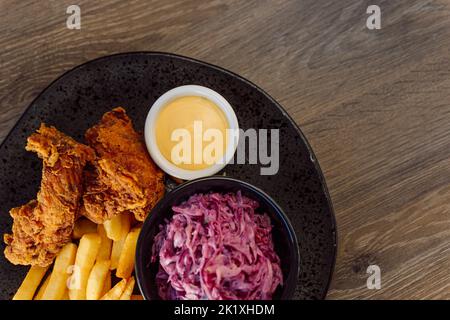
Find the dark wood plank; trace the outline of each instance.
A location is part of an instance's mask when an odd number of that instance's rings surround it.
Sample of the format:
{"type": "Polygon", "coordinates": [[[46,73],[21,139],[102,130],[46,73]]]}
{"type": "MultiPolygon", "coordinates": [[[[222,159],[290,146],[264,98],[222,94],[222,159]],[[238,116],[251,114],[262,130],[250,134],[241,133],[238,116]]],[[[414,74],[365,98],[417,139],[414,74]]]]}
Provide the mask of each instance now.
{"type": "Polygon", "coordinates": [[[448,58],[450,41],[450,3],[444,0],[378,1],[275,0],[227,1],[77,1],[82,11],[82,30],[68,30],[65,26],[67,1],[26,1],[2,0],[0,4],[0,98],[0,141],[4,137],[33,98],[54,79],[65,71],[90,59],[117,52],[141,50],[167,51],[189,56],[222,66],[240,74],[264,88],[286,108],[300,126],[312,145],[326,177],[336,211],[339,235],[339,251],[335,274],[329,295],[330,299],[349,298],[450,298],[450,160],[450,63],[448,58]],[[377,3],[382,9],[382,30],[368,30],[365,26],[366,6],[377,3]],[[369,290],[365,287],[368,264],[378,264],[382,272],[382,290],[369,290]]]}

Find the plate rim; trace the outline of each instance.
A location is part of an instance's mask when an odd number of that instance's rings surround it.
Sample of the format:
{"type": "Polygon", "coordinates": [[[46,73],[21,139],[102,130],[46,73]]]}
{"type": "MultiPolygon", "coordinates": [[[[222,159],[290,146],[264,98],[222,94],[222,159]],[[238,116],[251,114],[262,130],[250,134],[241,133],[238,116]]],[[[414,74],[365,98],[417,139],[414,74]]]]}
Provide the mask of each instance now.
{"type": "Polygon", "coordinates": [[[101,56],[84,62],[65,71],[43,88],[27,106],[13,126],[5,136],[0,144],[1,149],[12,134],[12,133],[40,96],[46,91],[55,83],[68,74],[91,63],[119,56],[145,55],[150,56],[158,56],[169,57],[194,63],[208,67],[220,72],[225,73],[244,82],[264,95],[273,104],[281,111],[283,116],[291,123],[310,153],[314,160],[313,165],[318,173],[322,191],[325,195],[326,201],[330,209],[331,221],[331,225],[333,236],[333,241],[334,249],[330,274],[327,280],[327,284],[321,299],[325,299],[328,293],[329,289],[334,277],[338,247],[338,235],[336,217],[330,194],[318,159],[308,141],[298,125],[284,108],[269,94],[263,89],[251,81],[234,72],[214,64],[178,54],[160,51],[142,51],[134,51],[120,52],[101,56]]]}

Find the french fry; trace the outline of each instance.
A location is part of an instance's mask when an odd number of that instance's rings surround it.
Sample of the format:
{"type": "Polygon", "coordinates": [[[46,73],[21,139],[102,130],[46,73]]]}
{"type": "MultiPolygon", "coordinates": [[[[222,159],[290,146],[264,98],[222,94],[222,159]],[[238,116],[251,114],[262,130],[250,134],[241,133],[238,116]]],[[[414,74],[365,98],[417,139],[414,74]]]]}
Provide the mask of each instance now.
{"type": "Polygon", "coordinates": [[[117,268],[122,249],[129,231],[129,217],[128,215],[123,215],[123,226],[122,230],[124,233],[123,232],[123,237],[117,241],[114,241],[112,247],[111,256],[110,261],[111,259],[111,264],[110,268],[111,270],[115,270],[117,268]]]}
{"type": "Polygon", "coordinates": [[[95,262],[101,242],[100,236],[96,233],[90,233],[82,236],[81,238],[76,256],[74,268],[74,273],[71,279],[71,284],[69,290],[69,296],[71,300],[86,300],[86,288],[89,276],[95,262]]]}
{"type": "Polygon", "coordinates": [[[45,280],[41,285],[39,289],[37,294],[35,295],[34,300],[42,300],[42,297],[48,285],[51,275],[48,275],[45,280]]]}
{"type": "Polygon", "coordinates": [[[101,260],[96,262],[90,273],[87,284],[86,291],[86,300],[97,300],[102,296],[103,290],[107,276],[109,272],[110,262],[109,260],[101,260]]]}
{"type": "Polygon", "coordinates": [[[18,290],[14,296],[12,300],[32,300],[37,288],[41,282],[49,267],[32,266],[29,270],[26,276],[18,290]]]}
{"type": "Polygon", "coordinates": [[[116,277],[126,279],[130,277],[134,268],[135,255],[137,240],[140,232],[140,228],[133,228],[128,234],[125,241],[119,260],[117,267],[116,273],[116,277]]]}
{"type": "Polygon", "coordinates": [[[65,245],[56,258],[49,282],[47,286],[41,299],[44,300],[61,300],[67,288],[67,280],[69,276],[68,272],[68,268],[74,264],[77,251],[77,247],[74,243],[69,243],[65,245]]]}
{"type": "Polygon", "coordinates": [[[127,283],[127,279],[123,279],[119,282],[100,299],[103,300],[119,300],[126,287],[127,283]]]}
{"type": "Polygon", "coordinates": [[[126,236],[118,241],[114,241],[113,244],[111,253],[111,257],[110,262],[111,260],[110,270],[114,270],[117,269],[118,264],[119,260],[122,250],[124,244],[126,239],[126,236]]]}
{"type": "Polygon", "coordinates": [[[119,300],[131,300],[131,296],[133,292],[135,284],[135,280],[134,277],[131,277],[127,282],[126,288],[124,290],[119,300]]]}
{"type": "Polygon", "coordinates": [[[103,225],[107,235],[110,239],[115,241],[119,240],[122,233],[121,219],[121,215],[117,215],[108,220],[104,221],[103,225]]]}
{"type": "Polygon", "coordinates": [[[122,232],[121,237],[122,238],[126,237],[129,232],[131,228],[131,214],[127,213],[123,213],[122,215],[121,213],[122,232]]]}
{"type": "Polygon", "coordinates": [[[66,289],[62,298],[60,299],[63,300],[70,300],[69,293],[68,289],[66,289]]]}
{"type": "Polygon", "coordinates": [[[84,234],[97,232],[97,225],[93,222],[89,220],[84,218],[80,218],[75,222],[74,229],[72,234],[72,238],[75,239],[80,239],[84,234]]]}
{"type": "Polygon", "coordinates": [[[130,226],[130,218],[128,213],[122,213],[124,214],[119,214],[108,220],[103,223],[107,236],[112,240],[117,241],[121,239],[124,235],[128,233],[130,226]]]}
{"type": "Polygon", "coordinates": [[[104,283],[104,286],[102,292],[102,296],[106,294],[112,287],[111,275],[111,271],[108,271],[108,273],[104,283]]]}
{"type": "Polygon", "coordinates": [[[143,295],[131,295],[131,299],[129,300],[144,300],[142,296],[143,295]]]}
{"type": "Polygon", "coordinates": [[[98,225],[97,232],[100,235],[101,239],[101,243],[98,254],[96,260],[97,261],[105,260],[109,260],[111,255],[112,244],[112,240],[107,237],[105,229],[103,225],[98,225]]]}

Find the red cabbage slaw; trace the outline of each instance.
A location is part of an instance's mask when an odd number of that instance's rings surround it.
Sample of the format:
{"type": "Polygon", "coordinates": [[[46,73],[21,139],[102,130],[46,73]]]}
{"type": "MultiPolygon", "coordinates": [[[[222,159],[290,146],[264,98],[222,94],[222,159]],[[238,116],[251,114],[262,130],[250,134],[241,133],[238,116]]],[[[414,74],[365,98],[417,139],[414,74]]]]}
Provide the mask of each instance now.
{"type": "Polygon", "coordinates": [[[278,256],[274,250],[271,231],[271,221],[267,214],[256,214],[259,203],[238,193],[225,194],[215,193],[193,195],[189,199],[178,206],[172,207],[174,214],[155,237],[152,252],[152,262],[157,262],[159,257],[159,269],[156,278],[159,296],[165,300],[270,300],[278,285],[283,285],[283,277],[278,256]]]}

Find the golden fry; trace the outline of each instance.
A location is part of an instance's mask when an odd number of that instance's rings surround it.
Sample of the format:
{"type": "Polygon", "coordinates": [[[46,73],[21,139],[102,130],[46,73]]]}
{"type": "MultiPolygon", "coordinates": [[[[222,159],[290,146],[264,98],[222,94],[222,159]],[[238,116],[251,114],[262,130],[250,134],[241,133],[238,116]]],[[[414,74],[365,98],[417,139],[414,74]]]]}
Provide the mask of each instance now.
{"type": "Polygon", "coordinates": [[[135,280],[134,277],[131,277],[127,282],[126,288],[125,289],[120,298],[120,300],[131,300],[131,296],[133,292],[135,284],[135,280]]]}
{"type": "Polygon", "coordinates": [[[107,236],[112,240],[116,241],[120,240],[123,236],[124,234],[128,233],[129,227],[130,227],[130,223],[129,214],[127,213],[122,213],[124,214],[119,214],[113,217],[109,220],[107,220],[103,223],[107,236]]]}
{"type": "Polygon", "coordinates": [[[115,285],[112,289],[101,298],[101,300],[119,300],[126,287],[127,283],[127,279],[123,279],[115,285]]]}
{"type": "Polygon", "coordinates": [[[69,293],[68,289],[67,288],[64,292],[63,296],[62,296],[61,300],[70,300],[69,293]]]}
{"type": "Polygon", "coordinates": [[[109,260],[111,255],[112,244],[112,240],[108,238],[105,229],[103,225],[98,225],[97,231],[101,238],[101,243],[98,254],[96,260],[97,261],[105,260],[109,260]]]}
{"type": "MultiPolygon", "coordinates": [[[[117,268],[119,260],[122,250],[124,244],[129,231],[129,224],[126,223],[128,222],[129,223],[129,219],[122,218],[123,220],[123,226],[122,231],[124,232],[122,238],[117,241],[114,241],[112,247],[111,256],[110,261],[111,259],[111,264],[110,268],[111,270],[115,270],[117,268]]],[[[126,217],[128,216],[123,215],[126,217]]]]}
{"type": "Polygon", "coordinates": [[[18,290],[14,296],[12,300],[32,300],[36,290],[41,282],[49,267],[32,266],[29,270],[26,276],[18,290]]]}
{"type": "Polygon", "coordinates": [[[104,285],[102,292],[102,296],[104,295],[112,288],[111,271],[108,271],[108,273],[105,280],[104,285]]]}
{"type": "Polygon", "coordinates": [[[69,290],[69,296],[71,300],[86,300],[86,289],[89,276],[95,262],[101,242],[100,236],[96,233],[90,233],[86,234],[81,238],[76,256],[73,274],[71,278],[71,284],[69,290]]]}
{"type": "Polygon", "coordinates": [[[144,300],[142,295],[131,295],[131,299],[129,300],[144,300]]]}
{"type": "Polygon", "coordinates": [[[109,260],[101,260],[96,262],[90,273],[87,284],[86,293],[86,300],[98,300],[102,295],[106,280],[109,272],[110,262],[109,260]]]}
{"type": "Polygon", "coordinates": [[[51,275],[48,275],[45,280],[41,285],[37,294],[35,295],[34,300],[42,300],[42,298],[43,294],[44,294],[49,282],[51,275]]]}
{"type": "Polygon", "coordinates": [[[140,228],[133,228],[129,233],[126,238],[119,260],[116,272],[116,276],[120,278],[126,279],[130,277],[133,271],[134,267],[136,246],[138,237],[139,236],[140,228]]]}
{"type": "Polygon", "coordinates": [[[43,295],[41,299],[44,300],[61,300],[64,294],[67,289],[67,281],[69,276],[68,272],[68,268],[74,264],[77,251],[77,247],[74,243],[70,243],[65,245],[56,258],[55,262],[50,278],[49,282],[43,295]]]}
{"type": "Polygon", "coordinates": [[[122,250],[123,246],[125,242],[126,238],[124,238],[118,241],[114,241],[113,243],[111,255],[111,263],[110,270],[114,270],[118,268],[117,267],[122,250]]]}

